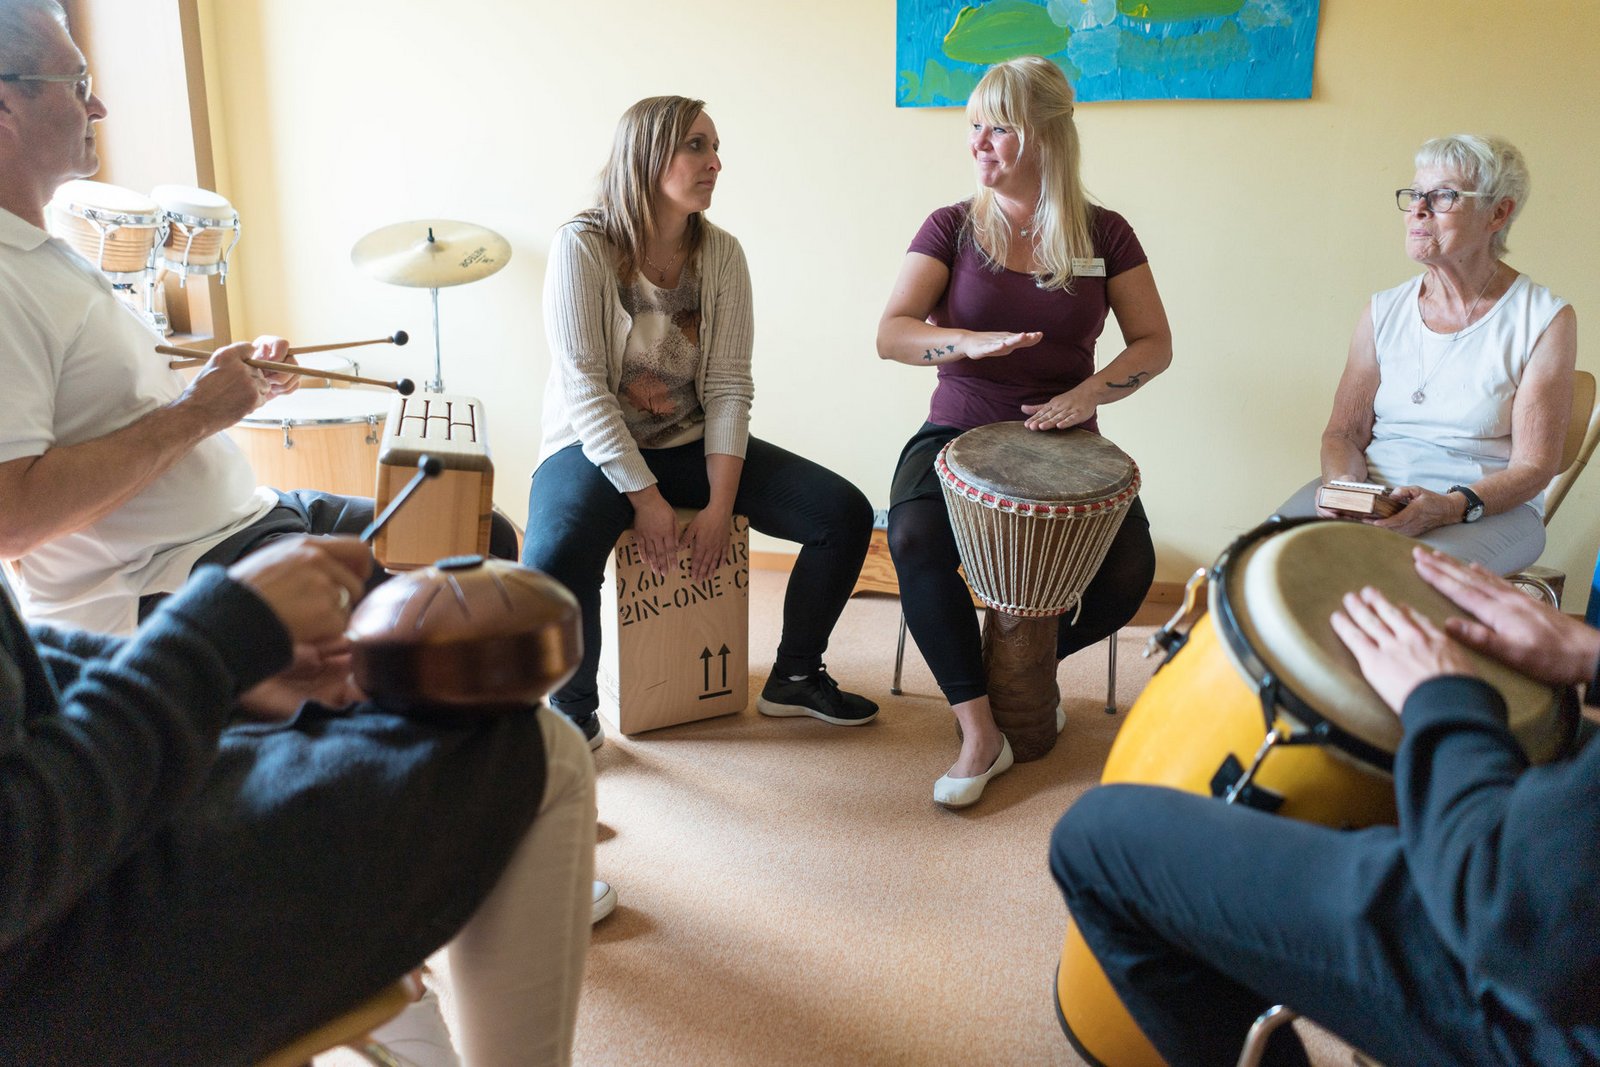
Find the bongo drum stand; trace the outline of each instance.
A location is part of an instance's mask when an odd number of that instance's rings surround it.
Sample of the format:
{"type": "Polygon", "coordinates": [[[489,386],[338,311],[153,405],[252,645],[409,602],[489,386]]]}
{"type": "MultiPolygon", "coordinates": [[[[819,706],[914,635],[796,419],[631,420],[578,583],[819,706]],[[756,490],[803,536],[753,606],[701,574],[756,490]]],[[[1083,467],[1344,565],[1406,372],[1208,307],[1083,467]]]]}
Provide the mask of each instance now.
{"type": "Polygon", "coordinates": [[[431,297],[435,351],[434,377],[424,385],[427,392],[444,392],[438,289],[477,281],[496,273],[508,263],[511,252],[509,241],[485,227],[458,221],[438,219],[397,223],[369,233],[357,242],[350,255],[357,270],[386,284],[429,289],[431,297]]]}

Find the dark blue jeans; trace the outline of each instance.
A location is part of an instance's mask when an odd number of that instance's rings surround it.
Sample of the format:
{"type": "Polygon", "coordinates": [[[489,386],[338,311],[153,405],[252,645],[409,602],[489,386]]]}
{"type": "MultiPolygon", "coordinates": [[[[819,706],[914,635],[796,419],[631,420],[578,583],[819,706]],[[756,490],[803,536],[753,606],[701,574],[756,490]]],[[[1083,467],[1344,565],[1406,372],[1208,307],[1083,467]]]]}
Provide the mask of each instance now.
{"type": "MultiPolygon", "coordinates": [[[[1166,789],[1135,784],[1095,787],[1070,808],[1052,834],[1050,864],[1080,931],[1146,1035],[1173,1067],[1234,1063],[1254,1018],[1273,1003],[1287,1003],[1383,1063],[1444,1064],[1499,1062],[1488,1046],[1486,1015],[1465,986],[1461,969],[1424,915],[1393,828],[1338,831],[1166,789]]],[[[1274,1036],[1265,1063],[1301,1067],[1308,1062],[1297,1037],[1286,1028],[1274,1036]]]]}
{"type": "MultiPolygon", "coordinates": [[[[851,483],[816,463],[751,437],[733,510],[748,517],[751,529],[802,545],[788,582],[774,672],[793,676],[814,671],[820,665],[832,629],[844,607],[860,571],[871,535],[872,509],[864,495],[851,483]]],[[[574,676],[551,697],[551,705],[579,719],[598,708],[597,675],[601,643],[600,594],[606,563],[619,536],[633,525],[634,507],[575,444],[548,457],[533,475],[522,562],[560,580],[578,598],[583,614],[583,658],[574,676]]],[[[675,507],[700,509],[710,501],[703,441],[641,452],[666,500],[675,507]]]]}

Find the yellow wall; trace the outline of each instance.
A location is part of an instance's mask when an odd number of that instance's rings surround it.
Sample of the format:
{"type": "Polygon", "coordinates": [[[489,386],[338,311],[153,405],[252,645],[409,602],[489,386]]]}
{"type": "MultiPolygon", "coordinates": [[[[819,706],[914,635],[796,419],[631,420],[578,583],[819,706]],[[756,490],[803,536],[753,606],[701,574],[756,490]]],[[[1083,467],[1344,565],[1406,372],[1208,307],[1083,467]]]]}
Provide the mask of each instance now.
{"type": "MultiPolygon", "coordinates": [[[[756,433],[840,470],[882,506],[898,448],[924,415],[933,374],[875,358],[874,327],[907,243],[928,210],[965,196],[972,186],[961,111],[893,108],[893,0],[516,2],[509,0],[204,0],[221,192],[240,208],[245,229],[231,278],[238,334],[271,331],[314,342],[409,330],[417,340],[406,350],[369,349],[368,368],[425,378],[431,366],[427,293],[373,283],[352,270],[348,250],[363,233],[403,219],[464,218],[502,232],[515,248],[509,267],[488,280],[441,292],[446,386],[487,401],[503,507],[520,518],[539,433],[539,402],[549,363],[538,300],[551,231],[588,200],[617,115],[637,97],[673,91],[705,98],[723,139],[725,172],[711,217],[740,237],[752,263],[758,310],[756,433]]],[[[1511,237],[1511,262],[1577,305],[1583,338],[1600,309],[1600,84],[1591,65],[1600,7],[1580,0],[1530,5],[1461,0],[1424,8],[1335,0],[1323,5],[1313,100],[1289,102],[1153,102],[1085,105],[1079,112],[1090,191],[1132,220],[1149,254],[1175,331],[1174,367],[1130,401],[1102,411],[1102,428],[1141,463],[1163,579],[1179,581],[1316,472],[1317,443],[1353,324],[1367,296],[1412,274],[1390,192],[1411,179],[1411,153],[1424,138],[1461,129],[1504,132],[1527,154],[1535,182],[1530,204],[1511,237]]],[[[1600,538],[1600,475],[1589,475],[1555,522],[1545,562],[1566,567],[1580,588],[1567,607],[1579,609],[1600,538]]],[[[1600,371],[1600,353],[1580,347],[1579,366],[1600,371]]],[[[1114,327],[1101,342],[1102,359],[1117,351],[1114,327]]]]}

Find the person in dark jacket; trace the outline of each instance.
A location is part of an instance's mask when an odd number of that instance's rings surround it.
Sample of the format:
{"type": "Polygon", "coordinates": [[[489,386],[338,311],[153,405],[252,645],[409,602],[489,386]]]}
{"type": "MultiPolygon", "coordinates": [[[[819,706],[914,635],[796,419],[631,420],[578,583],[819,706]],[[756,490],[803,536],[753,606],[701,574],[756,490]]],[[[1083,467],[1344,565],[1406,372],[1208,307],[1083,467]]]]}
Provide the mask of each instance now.
{"type": "MultiPolygon", "coordinates": [[[[1417,572],[1474,618],[1451,618],[1443,629],[1369,588],[1347,595],[1332,624],[1381,698],[1402,717],[1404,737],[1395,762],[1399,826],[1341,832],[1148,785],[1111,785],[1092,790],[1066,813],[1051,837],[1051,864],[1073,917],[1124,1003],[1160,1053],[1174,1065],[1232,1063],[1254,1018],[1271,1004],[1284,1002],[1382,1062],[1414,1064],[1592,1064],[1600,1060],[1600,745],[1589,745],[1568,761],[1531,768],[1507,726],[1501,695],[1474,675],[1464,644],[1554,687],[1586,683],[1589,703],[1600,697],[1600,632],[1533,600],[1485,571],[1419,547],[1417,572]]],[[[1281,1030],[1265,1063],[1306,1064],[1305,1051],[1290,1030],[1281,1030]]]]}
{"type": "Polygon", "coordinates": [[[299,680],[284,673],[342,669],[316,659],[313,648],[344,631],[370,565],[368,549],[356,539],[298,537],[278,542],[229,568],[205,567],[128,638],[22,624],[0,572],[0,1064],[249,1065],[376,994],[445,946],[435,960],[449,977],[455,1040],[467,1067],[569,1063],[588,933],[595,810],[592,760],[579,730],[544,706],[444,728],[361,702],[342,709],[290,702],[299,680]]]}

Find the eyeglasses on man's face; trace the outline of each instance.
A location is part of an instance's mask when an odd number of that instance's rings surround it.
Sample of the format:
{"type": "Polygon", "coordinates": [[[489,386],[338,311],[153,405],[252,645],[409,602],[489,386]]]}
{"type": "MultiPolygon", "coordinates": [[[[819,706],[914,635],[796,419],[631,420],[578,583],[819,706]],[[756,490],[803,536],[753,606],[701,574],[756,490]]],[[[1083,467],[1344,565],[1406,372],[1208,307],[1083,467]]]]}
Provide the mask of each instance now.
{"type": "Polygon", "coordinates": [[[80,102],[87,104],[92,94],[92,76],[86,72],[70,74],[46,75],[36,74],[0,74],[0,82],[67,82],[74,83],[74,90],[80,102]]]}
{"type": "Polygon", "coordinates": [[[1482,197],[1485,193],[1444,188],[1424,192],[1414,189],[1406,188],[1395,191],[1397,207],[1403,212],[1413,211],[1419,202],[1425,203],[1429,211],[1435,213],[1446,213],[1454,209],[1461,198],[1482,197]]]}

